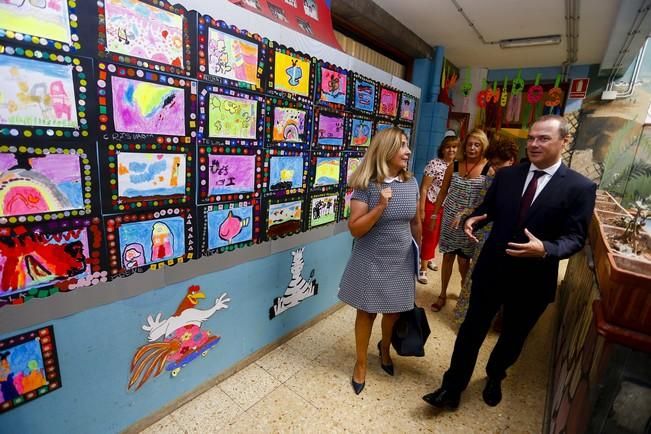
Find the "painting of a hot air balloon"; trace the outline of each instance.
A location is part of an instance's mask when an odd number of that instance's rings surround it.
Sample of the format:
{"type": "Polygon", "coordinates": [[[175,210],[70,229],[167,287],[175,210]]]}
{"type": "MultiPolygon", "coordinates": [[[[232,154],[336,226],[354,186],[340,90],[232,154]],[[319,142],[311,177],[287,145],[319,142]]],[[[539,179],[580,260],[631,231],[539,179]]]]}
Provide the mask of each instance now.
{"type": "Polygon", "coordinates": [[[253,234],[253,206],[246,206],[228,209],[218,209],[214,206],[212,210],[207,212],[207,225],[208,251],[222,247],[252,240],[253,234]]]}

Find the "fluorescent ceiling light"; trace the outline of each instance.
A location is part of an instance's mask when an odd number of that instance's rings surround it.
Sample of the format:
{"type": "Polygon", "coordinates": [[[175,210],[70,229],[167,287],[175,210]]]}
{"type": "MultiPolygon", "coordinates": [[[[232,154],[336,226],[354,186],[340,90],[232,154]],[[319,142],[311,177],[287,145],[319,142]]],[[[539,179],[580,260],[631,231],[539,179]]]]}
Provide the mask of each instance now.
{"type": "Polygon", "coordinates": [[[524,38],[506,39],[499,41],[500,48],[515,48],[535,46],[544,45],[553,45],[561,43],[561,35],[548,35],[546,36],[528,37],[524,38]]]}

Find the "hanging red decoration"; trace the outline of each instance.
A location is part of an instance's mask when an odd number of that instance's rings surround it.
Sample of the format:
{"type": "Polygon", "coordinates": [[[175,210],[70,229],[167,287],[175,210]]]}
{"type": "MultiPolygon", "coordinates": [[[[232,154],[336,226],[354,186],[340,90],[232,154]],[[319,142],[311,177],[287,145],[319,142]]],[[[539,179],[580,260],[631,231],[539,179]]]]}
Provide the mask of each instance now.
{"type": "Polygon", "coordinates": [[[560,78],[561,78],[560,74],[557,75],[555,83],[553,88],[548,91],[547,96],[544,103],[546,107],[555,107],[560,105],[563,98],[563,90],[559,87],[560,83],[560,78]]]}
{"type": "Polygon", "coordinates": [[[527,92],[527,100],[530,104],[535,105],[542,99],[544,94],[544,90],[542,86],[538,84],[537,84],[530,87],[529,88],[527,92]]]}

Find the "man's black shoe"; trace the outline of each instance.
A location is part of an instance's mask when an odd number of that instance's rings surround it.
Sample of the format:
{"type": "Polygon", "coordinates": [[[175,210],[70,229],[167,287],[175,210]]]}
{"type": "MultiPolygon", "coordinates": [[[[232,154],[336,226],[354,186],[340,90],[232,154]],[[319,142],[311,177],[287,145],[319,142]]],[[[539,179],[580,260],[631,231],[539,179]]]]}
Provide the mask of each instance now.
{"type": "Polygon", "coordinates": [[[443,388],[439,388],[439,389],[432,393],[426,395],[422,397],[424,401],[433,406],[438,408],[445,409],[455,410],[458,408],[460,401],[460,393],[454,393],[447,389],[443,388]]]}
{"type": "Polygon", "coordinates": [[[501,384],[501,380],[493,379],[488,376],[485,387],[482,394],[484,402],[488,405],[492,407],[497,406],[501,401],[502,397],[501,384]]]}

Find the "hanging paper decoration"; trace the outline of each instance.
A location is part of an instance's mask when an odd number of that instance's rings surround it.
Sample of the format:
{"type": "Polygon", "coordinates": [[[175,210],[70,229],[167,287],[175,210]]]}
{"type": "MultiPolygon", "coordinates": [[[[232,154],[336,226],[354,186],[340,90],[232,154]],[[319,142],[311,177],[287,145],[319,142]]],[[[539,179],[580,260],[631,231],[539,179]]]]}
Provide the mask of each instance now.
{"type": "Polygon", "coordinates": [[[485,109],[488,100],[487,95],[488,95],[487,84],[486,80],[482,80],[482,89],[477,95],[477,103],[481,110],[485,109]]]}
{"type": "Polygon", "coordinates": [[[496,103],[499,101],[500,97],[500,90],[501,89],[497,88],[497,83],[498,82],[494,81],[492,89],[488,88],[485,95],[486,100],[486,104],[492,103],[496,103]]]}
{"type": "Polygon", "coordinates": [[[560,105],[562,101],[563,97],[563,90],[559,87],[560,83],[561,76],[562,75],[558,74],[555,81],[554,87],[548,91],[547,95],[544,102],[545,107],[549,107],[549,112],[550,114],[556,111],[560,111],[560,105]],[[559,107],[558,110],[554,108],[559,107]]]}
{"type": "Polygon", "coordinates": [[[458,79],[458,75],[453,72],[451,76],[447,78],[445,68],[442,77],[443,77],[441,90],[438,97],[438,102],[441,102],[451,107],[455,107],[454,106],[452,99],[450,96],[450,89],[455,87],[458,79]]]}
{"type": "Polygon", "coordinates": [[[521,110],[522,96],[522,91],[524,87],[524,81],[521,77],[521,70],[519,70],[517,76],[513,80],[511,90],[511,97],[509,102],[507,106],[506,119],[505,117],[507,123],[515,122],[519,119],[521,110]]]}
{"type": "Polygon", "coordinates": [[[464,75],[464,82],[461,89],[462,93],[464,97],[463,102],[462,112],[466,113],[469,112],[470,95],[472,88],[472,83],[470,80],[470,68],[466,68],[464,75]]]}
{"type": "Polygon", "coordinates": [[[531,112],[529,118],[529,126],[534,122],[535,116],[536,106],[539,101],[541,101],[544,95],[544,91],[543,87],[539,84],[541,73],[537,73],[535,81],[535,84],[528,89],[527,94],[527,100],[531,105],[531,112]]]}
{"type": "Polygon", "coordinates": [[[502,107],[506,107],[508,99],[508,88],[507,90],[508,82],[508,76],[505,76],[501,94],[500,105],[502,107]]]}

